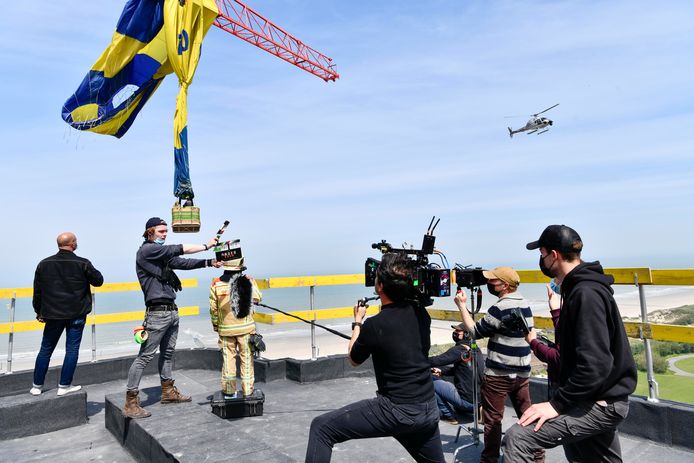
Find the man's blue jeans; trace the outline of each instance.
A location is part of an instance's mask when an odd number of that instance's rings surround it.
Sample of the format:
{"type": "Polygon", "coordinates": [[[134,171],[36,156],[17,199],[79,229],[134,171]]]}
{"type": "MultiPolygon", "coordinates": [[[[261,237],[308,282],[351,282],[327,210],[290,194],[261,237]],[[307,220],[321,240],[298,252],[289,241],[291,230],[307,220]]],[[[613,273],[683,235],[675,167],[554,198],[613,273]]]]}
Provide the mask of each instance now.
{"type": "Polygon", "coordinates": [[[63,386],[67,386],[71,385],[78,360],[79,354],[79,350],[85,325],[86,317],[81,318],[61,320],[45,320],[45,324],[41,346],[35,363],[34,376],[34,385],[43,385],[52,354],[59,341],[64,329],[66,333],[66,349],[65,356],[62,367],[59,385],[63,386]]]}
{"type": "Polygon", "coordinates": [[[434,378],[434,385],[436,401],[442,418],[455,418],[459,415],[472,412],[474,405],[461,398],[457,389],[452,383],[438,378],[434,378]]]}

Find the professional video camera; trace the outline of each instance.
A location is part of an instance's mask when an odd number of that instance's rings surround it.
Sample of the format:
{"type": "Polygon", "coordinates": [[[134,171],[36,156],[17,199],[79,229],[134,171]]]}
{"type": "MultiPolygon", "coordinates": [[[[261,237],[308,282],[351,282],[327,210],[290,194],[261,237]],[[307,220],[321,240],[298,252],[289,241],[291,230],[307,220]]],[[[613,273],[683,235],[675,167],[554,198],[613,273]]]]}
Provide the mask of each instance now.
{"type": "MultiPolygon", "coordinates": [[[[434,230],[439,223],[440,219],[434,224],[435,217],[433,217],[423,239],[422,248],[418,249],[394,248],[384,240],[378,243],[371,244],[373,249],[377,249],[383,253],[399,253],[411,256],[410,263],[410,271],[413,287],[413,297],[425,306],[433,304],[432,297],[445,297],[450,295],[450,269],[441,267],[433,263],[429,263],[428,256],[432,254],[443,254],[434,249],[435,241],[434,230]]],[[[368,258],[365,263],[365,286],[372,288],[375,284],[376,274],[380,261],[373,258],[368,258]]]]}

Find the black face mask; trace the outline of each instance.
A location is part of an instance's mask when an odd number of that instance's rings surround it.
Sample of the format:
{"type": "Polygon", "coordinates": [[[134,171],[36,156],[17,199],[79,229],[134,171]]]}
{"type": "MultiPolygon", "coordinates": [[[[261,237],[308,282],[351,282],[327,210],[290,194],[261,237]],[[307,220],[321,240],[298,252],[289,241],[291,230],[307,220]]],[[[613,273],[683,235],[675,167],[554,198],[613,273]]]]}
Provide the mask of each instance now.
{"type": "Polygon", "coordinates": [[[540,256],[539,262],[539,266],[542,273],[546,276],[550,278],[555,278],[557,275],[549,268],[545,265],[544,261],[547,256],[543,257],[544,256],[540,256]]]}
{"type": "Polygon", "coordinates": [[[490,284],[492,283],[487,283],[487,288],[490,293],[491,294],[496,297],[499,297],[500,292],[495,289],[495,285],[490,284]]]}

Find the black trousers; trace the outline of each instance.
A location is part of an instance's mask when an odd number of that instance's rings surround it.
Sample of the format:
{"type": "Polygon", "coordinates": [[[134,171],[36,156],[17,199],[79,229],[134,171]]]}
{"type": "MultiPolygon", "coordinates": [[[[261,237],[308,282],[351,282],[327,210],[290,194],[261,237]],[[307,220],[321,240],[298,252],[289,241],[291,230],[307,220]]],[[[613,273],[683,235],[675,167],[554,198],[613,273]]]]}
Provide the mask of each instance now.
{"type": "Polygon", "coordinates": [[[305,462],[329,463],[334,444],[353,439],[393,436],[409,453],[417,462],[445,462],[438,428],[439,414],[435,398],[425,403],[409,404],[397,404],[378,394],[377,398],[360,401],[314,418],[311,425],[305,462]]]}

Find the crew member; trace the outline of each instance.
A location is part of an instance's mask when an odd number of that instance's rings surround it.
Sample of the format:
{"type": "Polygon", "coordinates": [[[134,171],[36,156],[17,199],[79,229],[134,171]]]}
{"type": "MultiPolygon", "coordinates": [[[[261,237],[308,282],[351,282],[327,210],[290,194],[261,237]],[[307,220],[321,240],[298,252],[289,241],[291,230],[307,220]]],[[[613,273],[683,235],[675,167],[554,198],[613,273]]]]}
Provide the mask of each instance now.
{"type": "Polygon", "coordinates": [[[472,365],[471,337],[462,323],[458,325],[451,325],[454,330],[452,335],[455,345],[440,355],[429,357],[429,361],[432,368],[434,383],[435,394],[440,415],[440,419],[454,425],[458,424],[458,416],[472,412],[474,403],[473,388],[473,381],[477,381],[477,385],[482,383],[484,368],[484,361],[481,351],[476,347],[474,356],[476,363],[477,376],[473,378],[472,365]],[[453,375],[454,384],[440,378],[443,375],[453,375]]]}
{"type": "Polygon", "coordinates": [[[138,250],[136,256],[136,272],[144,295],[146,310],[144,323],[148,336],[140,348],[139,353],[129,369],[125,404],[123,412],[125,416],[132,418],[144,418],[152,415],[140,406],[138,395],[140,382],[144,369],[154,356],[158,347],[160,352],[158,366],[161,383],[161,403],[173,403],[190,401],[192,397],[181,394],[174,385],[172,374],[172,366],[179,326],[178,308],[175,303],[176,291],[181,290],[181,283],[172,269],[188,270],[207,267],[220,267],[222,263],[212,259],[185,259],[177,256],[205,251],[217,243],[217,239],[212,239],[207,243],[202,245],[188,244],[164,245],[168,231],[166,222],[160,218],[152,217],[146,223],[143,236],[145,240],[138,250]]]}
{"type": "MultiPolygon", "coordinates": [[[[507,395],[519,417],[531,404],[529,389],[531,350],[524,338],[523,319],[530,330],[533,325],[532,311],[529,305],[517,290],[520,283],[520,278],[517,272],[510,267],[498,267],[491,271],[483,271],[483,276],[488,280],[487,287],[490,293],[498,299],[481,320],[476,323],[466,308],[467,297],[463,290],[456,295],[455,300],[463,319],[463,325],[476,339],[489,337],[483,384],[481,388],[482,402],[482,413],[484,424],[484,448],[481,454],[481,463],[495,463],[499,460],[502,431],[501,426],[507,395]]],[[[544,452],[538,450],[535,461],[544,461],[544,452]]]]}
{"type": "MultiPolygon", "coordinates": [[[[253,316],[253,303],[258,303],[263,298],[254,279],[241,273],[246,269],[243,255],[236,258],[222,261],[224,272],[219,278],[215,278],[212,282],[209,295],[211,320],[214,330],[219,336],[219,345],[223,355],[222,376],[222,392],[225,399],[237,398],[236,369],[236,355],[240,357],[240,370],[241,388],[243,396],[247,397],[253,395],[254,385],[254,371],[253,354],[250,347],[250,337],[257,332],[253,316]]],[[[231,243],[225,243],[225,247],[230,247],[238,244],[238,239],[231,243]]],[[[240,255],[240,245],[233,249],[238,249],[240,255]]]]}
{"type": "Polygon", "coordinates": [[[504,457],[506,462],[526,462],[535,448],[552,448],[562,444],[569,462],[622,462],[621,451],[616,428],[628,415],[628,396],[635,390],[637,379],[636,367],[618,308],[613,296],[614,277],[605,274],[599,262],[583,262],[580,257],[583,246],[582,240],[576,231],[564,225],[550,225],[543,232],[538,240],[527,244],[528,250],[539,249],[540,254],[539,267],[545,275],[556,280],[561,286],[561,314],[556,331],[556,338],[561,347],[559,386],[549,402],[538,403],[527,409],[516,424],[507,431],[504,446],[504,457]]]}
{"type": "Polygon", "coordinates": [[[349,360],[356,367],[372,355],[378,389],[376,398],[360,401],[314,418],[311,425],[305,462],[330,462],[334,444],[352,439],[391,436],[398,440],[416,461],[445,462],[437,423],[439,419],[428,359],[431,320],[424,307],[409,300],[413,293],[409,259],[402,254],[385,253],[377,270],[375,288],[382,304],[380,313],[364,321],[366,305],[358,303],[354,308],[355,321],[348,349],[349,360]]]}
{"type": "Polygon", "coordinates": [[[79,390],[81,386],[71,385],[78,360],[81,341],[87,315],[92,309],[92,299],[90,285],[98,287],[102,285],[104,280],[102,275],[87,259],[79,257],[74,253],[77,248],[77,239],[74,233],[66,232],[57,236],[58,253],[43,260],[37,266],[34,279],[33,306],[38,321],[45,324],[41,345],[35,364],[33,386],[29,392],[34,395],[41,394],[52,354],[63,332],[66,331],[66,348],[57,395],[62,395],[79,390]]]}

